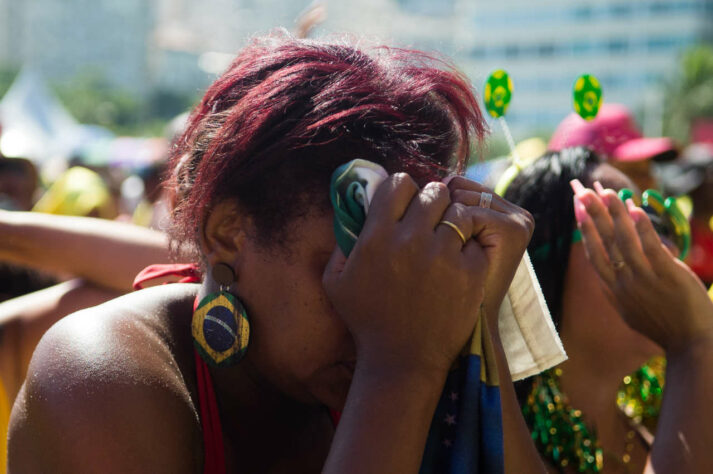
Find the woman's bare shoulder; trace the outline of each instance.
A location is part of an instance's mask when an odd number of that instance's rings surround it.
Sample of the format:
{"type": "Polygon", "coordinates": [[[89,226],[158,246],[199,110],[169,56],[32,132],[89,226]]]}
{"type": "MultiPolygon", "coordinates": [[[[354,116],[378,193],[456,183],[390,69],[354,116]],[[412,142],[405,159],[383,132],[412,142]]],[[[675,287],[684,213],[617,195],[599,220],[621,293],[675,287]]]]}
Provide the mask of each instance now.
{"type": "MultiPolygon", "coordinates": [[[[32,358],[26,380],[13,409],[9,437],[9,467],[24,472],[46,472],[48,468],[55,472],[95,472],[100,465],[103,472],[196,472],[200,450],[200,424],[191,393],[189,372],[177,348],[180,342],[174,327],[167,323],[172,313],[186,313],[185,304],[190,309],[191,294],[195,289],[182,285],[169,285],[128,295],[70,315],[58,322],[43,336],[32,358]]],[[[185,318],[186,314],[177,314],[177,318],[185,318]]]]}

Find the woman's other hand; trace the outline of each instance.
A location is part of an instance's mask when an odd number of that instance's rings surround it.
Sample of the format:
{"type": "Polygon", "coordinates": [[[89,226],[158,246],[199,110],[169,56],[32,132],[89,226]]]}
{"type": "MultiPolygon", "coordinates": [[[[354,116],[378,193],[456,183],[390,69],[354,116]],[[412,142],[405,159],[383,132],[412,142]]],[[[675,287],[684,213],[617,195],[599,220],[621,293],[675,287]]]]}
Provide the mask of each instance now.
{"type": "Polygon", "coordinates": [[[436,373],[444,376],[472,333],[483,298],[488,259],[480,241],[470,238],[479,234],[484,226],[480,210],[451,200],[449,189],[445,184],[433,182],[420,189],[412,178],[402,172],[389,177],[378,189],[371,204],[369,214],[353,251],[347,260],[337,248],[324,273],[323,282],[330,300],[354,337],[357,349],[357,365],[378,371],[436,373]],[[440,222],[444,220],[451,222],[462,232],[463,240],[454,228],[440,222]]]}
{"type": "Polygon", "coordinates": [[[661,241],[646,213],[630,201],[625,205],[613,190],[605,190],[598,186],[598,192],[584,188],[578,181],[572,184],[575,191],[575,212],[588,257],[627,324],[654,341],[666,350],[667,354],[685,350],[699,340],[713,341],[713,305],[702,283],[686,265],[674,257],[661,241]]]}
{"type": "Polygon", "coordinates": [[[473,236],[483,248],[488,258],[489,270],[486,279],[484,305],[492,327],[498,327],[496,322],[499,309],[529,242],[534,230],[534,219],[528,211],[504,199],[485,186],[463,177],[458,176],[447,180],[452,201],[472,207],[471,211],[476,221],[476,229],[473,236]],[[490,193],[493,199],[487,208],[480,207],[482,193],[490,193]]]}

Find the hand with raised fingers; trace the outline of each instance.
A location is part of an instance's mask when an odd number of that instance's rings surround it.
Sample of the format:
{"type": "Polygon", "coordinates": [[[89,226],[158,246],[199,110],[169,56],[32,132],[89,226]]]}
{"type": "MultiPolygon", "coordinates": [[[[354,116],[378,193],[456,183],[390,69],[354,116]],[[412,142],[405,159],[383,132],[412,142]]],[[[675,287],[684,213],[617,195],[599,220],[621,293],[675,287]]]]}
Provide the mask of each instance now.
{"type": "Polygon", "coordinates": [[[528,211],[504,199],[485,186],[463,177],[454,177],[447,180],[452,201],[468,207],[468,214],[473,220],[475,231],[473,237],[484,249],[489,261],[489,270],[486,280],[485,306],[489,317],[497,318],[498,310],[515,274],[518,265],[528,245],[534,229],[534,219],[528,211]]]}
{"type": "Polygon", "coordinates": [[[599,183],[595,183],[596,190],[587,189],[577,180],[573,180],[575,215],[588,258],[627,324],[660,345],[668,352],[681,350],[701,338],[713,339],[713,305],[698,277],[682,262],[675,258],[660,240],[647,214],[630,199],[625,203],[620,200],[615,191],[603,188],[599,183]]]}
{"type": "Polygon", "coordinates": [[[353,250],[347,260],[337,248],[324,272],[323,283],[330,301],[354,337],[357,349],[357,365],[364,362],[395,367],[399,370],[425,369],[446,372],[471,336],[483,297],[488,260],[479,240],[470,238],[480,232],[482,226],[470,214],[470,207],[452,202],[446,184],[433,182],[420,189],[412,178],[401,172],[386,178],[376,191],[364,226],[353,250]]]}

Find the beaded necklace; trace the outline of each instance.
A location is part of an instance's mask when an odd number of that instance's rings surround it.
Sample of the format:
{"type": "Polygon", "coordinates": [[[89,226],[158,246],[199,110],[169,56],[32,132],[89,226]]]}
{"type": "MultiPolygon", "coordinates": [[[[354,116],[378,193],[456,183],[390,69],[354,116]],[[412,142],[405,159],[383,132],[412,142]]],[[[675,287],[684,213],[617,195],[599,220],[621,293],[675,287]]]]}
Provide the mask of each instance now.
{"type": "MultiPolygon", "coordinates": [[[[545,459],[560,469],[570,466],[579,472],[596,473],[601,472],[604,464],[604,454],[595,431],[585,424],[581,411],[571,406],[566,395],[559,389],[559,380],[562,373],[561,369],[555,367],[535,377],[532,388],[522,409],[524,417],[538,450],[545,459]]],[[[659,357],[653,359],[632,374],[625,377],[617,393],[616,404],[627,418],[631,428],[626,433],[624,453],[620,456],[607,453],[607,459],[615,460],[627,466],[631,460],[637,433],[650,445],[654,438],[649,434],[654,431],[662,399],[665,360],[659,357]]]]}

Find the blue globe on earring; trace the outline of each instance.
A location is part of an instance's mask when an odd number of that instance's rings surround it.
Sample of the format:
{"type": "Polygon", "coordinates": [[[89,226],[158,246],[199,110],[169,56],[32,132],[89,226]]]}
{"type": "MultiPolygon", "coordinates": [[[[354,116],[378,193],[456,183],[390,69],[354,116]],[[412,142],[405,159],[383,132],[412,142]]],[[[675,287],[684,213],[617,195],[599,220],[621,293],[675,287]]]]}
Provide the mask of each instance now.
{"type": "Polygon", "coordinates": [[[226,291],[222,291],[206,296],[199,304],[194,313],[192,324],[192,333],[195,347],[203,359],[211,365],[221,367],[232,365],[243,357],[247,349],[250,332],[249,323],[246,312],[242,304],[231,294],[226,291]]]}

